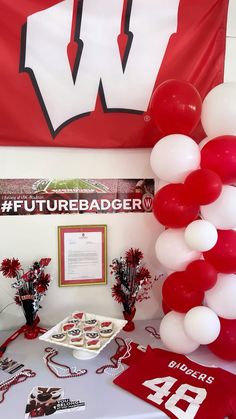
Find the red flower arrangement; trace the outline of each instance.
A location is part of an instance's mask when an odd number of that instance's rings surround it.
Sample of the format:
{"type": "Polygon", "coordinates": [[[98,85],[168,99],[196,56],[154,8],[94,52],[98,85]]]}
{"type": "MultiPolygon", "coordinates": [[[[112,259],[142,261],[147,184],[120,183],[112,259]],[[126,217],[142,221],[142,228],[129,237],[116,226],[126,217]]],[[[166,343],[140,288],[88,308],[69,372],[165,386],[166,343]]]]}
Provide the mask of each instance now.
{"type": "Polygon", "coordinates": [[[143,253],[138,249],[131,248],[125,253],[125,257],[121,257],[118,259],[113,259],[112,263],[110,266],[112,269],[111,274],[114,274],[116,282],[112,288],[112,296],[117,302],[123,304],[124,312],[130,315],[134,309],[136,301],[139,302],[150,298],[149,293],[154,281],[158,278],[154,277],[152,280],[149,270],[142,265],[143,253]]]}
{"type": "Polygon", "coordinates": [[[17,272],[21,270],[21,266],[19,260],[14,258],[11,259],[13,260],[8,259],[4,259],[1,264],[0,271],[2,271],[3,275],[9,278],[14,278],[17,276],[17,272]]]}
{"type": "Polygon", "coordinates": [[[40,304],[41,298],[45,295],[51,280],[50,274],[45,274],[44,270],[49,264],[51,260],[50,258],[43,258],[39,261],[34,262],[27,272],[24,271],[19,260],[14,258],[10,259],[7,258],[3,260],[0,266],[0,270],[5,277],[15,279],[11,286],[17,290],[14,299],[15,303],[22,306],[26,318],[26,322],[28,325],[32,325],[37,313],[38,309],[41,308],[40,304]]]}

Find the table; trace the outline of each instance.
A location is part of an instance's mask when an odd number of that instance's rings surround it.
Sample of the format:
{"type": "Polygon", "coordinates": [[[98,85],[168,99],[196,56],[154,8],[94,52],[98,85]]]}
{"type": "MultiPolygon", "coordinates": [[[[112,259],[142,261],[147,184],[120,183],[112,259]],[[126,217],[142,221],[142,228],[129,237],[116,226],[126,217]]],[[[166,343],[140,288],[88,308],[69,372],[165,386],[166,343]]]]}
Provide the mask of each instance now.
{"type": "MultiPolygon", "coordinates": [[[[37,373],[36,377],[27,379],[24,383],[18,384],[10,388],[6,395],[4,402],[0,406],[0,418],[9,418],[20,419],[24,418],[25,407],[28,395],[34,386],[61,387],[64,389],[64,397],[73,400],[80,400],[85,401],[86,405],[85,410],[72,413],[64,413],[60,416],[52,416],[64,419],[145,419],[153,418],[158,419],[168,418],[165,414],[156,408],[113,384],[113,377],[104,373],[100,375],[94,373],[99,366],[109,363],[109,357],[115,353],[117,346],[114,341],[104,348],[99,355],[95,358],[87,360],[79,360],[73,357],[71,349],[55,346],[58,350],[60,354],[55,358],[58,362],[79,368],[85,368],[89,371],[86,375],[75,378],[61,379],[57,378],[48,370],[43,361],[44,348],[48,346],[46,342],[41,341],[37,339],[31,341],[27,340],[20,336],[14,342],[9,345],[7,350],[4,355],[24,364],[26,368],[30,368],[37,373]]],[[[144,328],[148,325],[152,326],[159,330],[159,320],[143,320],[135,322],[135,330],[132,332],[121,332],[118,336],[125,338],[131,338],[133,341],[145,346],[148,344],[154,347],[163,347],[160,341],[151,336],[144,328]]],[[[214,366],[219,366],[236,374],[236,362],[225,362],[216,357],[205,347],[202,347],[189,356],[190,359],[205,365],[214,366]]],[[[0,332],[0,344],[13,332],[0,332]]],[[[0,381],[11,376],[1,371],[0,370],[0,381]]]]}

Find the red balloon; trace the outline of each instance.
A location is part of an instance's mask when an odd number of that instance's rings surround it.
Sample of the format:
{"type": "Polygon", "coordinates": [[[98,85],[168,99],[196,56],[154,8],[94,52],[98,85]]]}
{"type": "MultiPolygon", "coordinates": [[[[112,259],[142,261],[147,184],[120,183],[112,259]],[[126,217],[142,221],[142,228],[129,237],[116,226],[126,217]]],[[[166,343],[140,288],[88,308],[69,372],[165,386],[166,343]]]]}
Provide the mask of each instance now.
{"type": "Polygon", "coordinates": [[[210,289],[216,284],[217,280],[217,272],[211,264],[204,260],[195,260],[188,265],[185,272],[187,279],[187,286],[189,290],[196,291],[205,291],[210,289]]]}
{"type": "Polygon", "coordinates": [[[220,196],[222,189],[222,182],[218,174],[217,174],[211,170],[207,169],[199,169],[190,173],[185,180],[184,184],[190,200],[194,203],[201,205],[205,205],[209,204],[213,202],[220,196]]]}
{"type": "Polygon", "coordinates": [[[203,148],[201,152],[201,167],[204,168],[210,169],[217,173],[220,177],[223,183],[228,184],[236,182],[236,136],[220,136],[212,140],[207,143],[203,148]]]}
{"type": "Polygon", "coordinates": [[[155,195],[153,201],[153,212],[158,221],[165,226],[173,228],[178,228],[186,226],[191,222],[197,218],[199,211],[199,206],[195,204],[189,202],[188,197],[186,193],[185,188],[183,184],[168,184],[159,190],[155,195]]]}
{"type": "Polygon", "coordinates": [[[212,343],[208,345],[209,349],[216,355],[223,359],[231,361],[235,361],[236,359],[236,319],[231,320],[220,318],[220,320],[221,328],[220,333],[216,340],[212,343]]]}
{"type": "Polygon", "coordinates": [[[185,277],[185,272],[174,272],[167,277],[163,285],[162,289],[162,293],[163,299],[165,303],[170,309],[175,311],[184,313],[188,311],[193,307],[201,305],[204,297],[204,292],[198,291],[189,291],[186,284],[187,280],[186,275],[185,277]]]}
{"type": "Polygon", "coordinates": [[[171,310],[166,304],[163,299],[162,302],[162,308],[163,312],[165,315],[169,313],[171,310]]]}
{"type": "Polygon", "coordinates": [[[218,239],[216,245],[211,249],[209,251],[203,252],[204,259],[208,261],[218,272],[226,273],[230,274],[236,272],[236,231],[232,230],[218,230],[218,239]]]}
{"type": "Polygon", "coordinates": [[[164,82],[156,88],[152,96],[150,107],[150,110],[156,124],[160,131],[165,135],[178,133],[179,134],[184,134],[188,135],[196,126],[200,119],[202,104],[201,98],[195,87],[191,84],[185,81],[172,79],[164,82]]]}

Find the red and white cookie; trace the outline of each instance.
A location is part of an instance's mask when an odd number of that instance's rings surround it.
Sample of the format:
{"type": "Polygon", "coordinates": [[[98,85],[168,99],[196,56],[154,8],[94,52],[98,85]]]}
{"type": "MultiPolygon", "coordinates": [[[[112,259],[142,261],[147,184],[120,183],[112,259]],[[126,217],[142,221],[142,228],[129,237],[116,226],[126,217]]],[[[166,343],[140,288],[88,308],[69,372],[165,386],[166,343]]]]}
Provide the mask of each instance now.
{"type": "Polygon", "coordinates": [[[86,348],[89,349],[99,349],[101,344],[100,339],[90,339],[86,341],[86,348]]]}
{"type": "Polygon", "coordinates": [[[84,334],[86,335],[85,336],[86,340],[97,339],[99,339],[99,333],[97,332],[88,332],[84,334]]]}
{"type": "Polygon", "coordinates": [[[69,343],[73,345],[82,347],[84,344],[84,337],[83,335],[79,337],[71,337],[69,341],[69,343]]]}
{"type": "Polygon", "coordinates": [[[110,328],[108,329],[101,329],[100,332],[100,336],[104,338],[108,338],[109,337],[113,334],[113,330],[110,328]]]}
{"type": "Polygon", "coordinates": [[[62,330],[63,332],[67,332],[75,328],[76,325],[74,323],[70,322],[66,323],[65,322],[62,326],[62,330]]]}
{"type": "Polygon", "coordinates": [[[51,340],[55,341],[56,342],[61,342],[65,340],[66,338],[66,334],[64,333],[56,333],[58,334],[54,334],[51,336],[51,340]]]}
{"type": "Polygon", "coordinates": [[[77,328],[73,329],[67,332],[68,338],[71,339],[73,337],[81,337],[83,333],[81,329],[77,328]]]}
{"type": "Polygon", "coordinates": [[[73,314],[72,312],[72,317],[75,319],[82,321],[85,320],[85,313],[83,312],[74,312],[73,314]]]}
{"type": "Polygon", "coordinates": [[[84,321],[84,326],[92,326],[94,327],[98,325],[98,321],[95,319],[89,319],[84,321]]]}
{"type": "Polygon", "coordinates": [[[88,332],[96,332],[97,330],[97,328],[93,326],[84,326],[83,330],[85,333],[88,332]]]}
{"type": "Polygon", "coordinates": [[[68,320],[68,323],[72,323],[77,327],[78,327],[83,323],[81,321],[77,319],[72,318],[68,320]]]}
{"type": "Polygon", "coordinates": [[[113,327],[113,322],[111,321],[103,321],[101,322],[100,323],[100,329],[112,329],[113,327]]]}

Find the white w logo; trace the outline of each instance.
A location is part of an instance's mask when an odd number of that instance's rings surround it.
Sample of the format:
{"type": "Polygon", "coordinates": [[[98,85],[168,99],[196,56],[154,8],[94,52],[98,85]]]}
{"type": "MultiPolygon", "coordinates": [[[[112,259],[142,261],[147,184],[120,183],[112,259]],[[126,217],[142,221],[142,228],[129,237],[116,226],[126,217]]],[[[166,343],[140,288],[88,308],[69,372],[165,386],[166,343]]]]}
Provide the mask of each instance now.
{"type": "Polygon", "coordinates": [[[21,61],[21,70],[29,72],[53,136],[67,123],[76,118],[86,115],[95,109],[98,91],[105,111],[128,112],[143,112],[147,109],[159,69],[171,34],[176,31],[179,0],[165,0],[164,5],[162,0],[89,0],[79,1],[75,29],[73,34],[73,20],[74,0],[65,0],[52,7],[29,16],[22,41],[23,45],[21,61]],[[72,37],[79,45],[72,72],[67,53],[67,47],[72,37]],[[127,36],[125,52],[121,58],[118,36],[127,36]],[[121,19],[124,12],[125,19],[121,19]],[[120,22],[124,22],[123,29],[120,22]]]}

